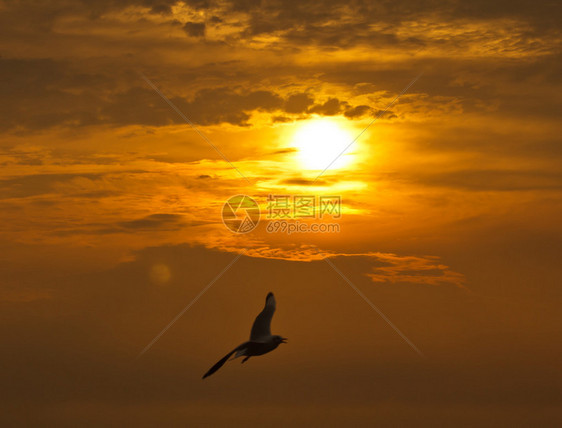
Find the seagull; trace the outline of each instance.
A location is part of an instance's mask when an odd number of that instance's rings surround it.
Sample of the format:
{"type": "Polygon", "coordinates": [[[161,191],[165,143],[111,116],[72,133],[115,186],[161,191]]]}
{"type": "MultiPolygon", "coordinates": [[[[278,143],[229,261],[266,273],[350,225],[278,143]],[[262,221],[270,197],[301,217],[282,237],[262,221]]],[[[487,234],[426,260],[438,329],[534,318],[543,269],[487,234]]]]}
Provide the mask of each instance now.
{"type": "Polygon", "coordinates": [[[243,343],[230,352],[212,367],[204,374],[203,379],[213,374],[223,366],[234,353],[233,359],[243,356],[246,357],[241,361],[244,363],[251,357],[265,354],[275,349],[282,343],[286,343],[287,339],[277,335],[271,335],[270,328],[271,321],[276,308],[276,301],[273,293],[269,292],[266,299],[264,308],[256,318],[251,329],[250,340],[243,343]]]}

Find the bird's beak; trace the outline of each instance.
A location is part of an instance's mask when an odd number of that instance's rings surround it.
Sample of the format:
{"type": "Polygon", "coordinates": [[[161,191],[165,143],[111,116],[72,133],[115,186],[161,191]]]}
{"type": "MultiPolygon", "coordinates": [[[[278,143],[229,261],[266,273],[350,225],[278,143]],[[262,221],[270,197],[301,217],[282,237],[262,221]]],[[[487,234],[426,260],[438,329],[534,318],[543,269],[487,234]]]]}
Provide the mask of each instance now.
{"type": "Polygon", "coordinates": [[[287,343],[288,338],[287,340],[287,338],[282,338],[281,341],[281,343],[287,343]]]}

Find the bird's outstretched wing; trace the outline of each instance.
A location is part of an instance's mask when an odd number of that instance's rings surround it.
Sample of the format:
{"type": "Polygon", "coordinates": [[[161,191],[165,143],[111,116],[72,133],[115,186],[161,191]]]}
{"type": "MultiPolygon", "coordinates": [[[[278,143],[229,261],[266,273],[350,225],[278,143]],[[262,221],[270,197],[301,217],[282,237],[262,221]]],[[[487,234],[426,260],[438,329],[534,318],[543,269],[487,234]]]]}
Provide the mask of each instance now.
{"type": "Polygon", "coordinates": [[[205,373],[202,378],[203,379],[211,375],[221,368],[235,352],[240,350],[246,346],[248,342],[245,342],[237,347],[220,360],[205,373]]]}
{"type": "Polygon", "coordinates": [[[250,338],[250,341],[257,342],[263,342],[267,340],[271,335],[270,328],[271,321],[276,308],[276,303],[274,295],[270,291],[266,298],[265,306],[261,313],[257,316],[252,327],[250,338]]]}

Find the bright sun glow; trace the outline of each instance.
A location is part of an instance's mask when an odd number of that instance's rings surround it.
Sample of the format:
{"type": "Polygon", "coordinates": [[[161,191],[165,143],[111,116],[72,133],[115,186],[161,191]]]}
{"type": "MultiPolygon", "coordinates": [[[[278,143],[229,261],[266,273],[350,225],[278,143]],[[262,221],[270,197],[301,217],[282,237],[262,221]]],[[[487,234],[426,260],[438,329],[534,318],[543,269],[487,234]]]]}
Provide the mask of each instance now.
{"type": "Polygon", "coordinates": [[[349,164],[354,157],[348,153],[352,148],[338,158],[338,155],[353,141],[354,135],[342,127],[334,120],[328,119],[316,119],[304,123],[295,133],[293,137],[292,144],[298,150],[297,157],[303,168],[310,170],[323,170],[330,165],[329,169],[334,169],[343,167],[349,164]],[[332,164],[329,164],[336,158],[338,159],[332,164]]]}

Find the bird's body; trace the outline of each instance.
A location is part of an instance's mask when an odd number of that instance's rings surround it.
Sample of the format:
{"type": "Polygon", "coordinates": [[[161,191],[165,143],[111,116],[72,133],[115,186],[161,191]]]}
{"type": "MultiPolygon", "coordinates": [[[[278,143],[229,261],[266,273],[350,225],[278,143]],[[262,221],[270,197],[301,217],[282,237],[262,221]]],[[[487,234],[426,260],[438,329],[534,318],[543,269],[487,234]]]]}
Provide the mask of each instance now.
{"type": "Polygon", "coordinates": [[[261,313],[257,316],[253,324],[249,341],[243,343],[230,352],[212,367],[202,378],[208,377],[222,367],[234,353],[234,358],[244,356],[243,363],[251,357],[265,354],[275,349],[282,343],[286,343],[286,339],[277,335],[271,335],[270,330],[271,319],[275,311],[276,305],[274,295],[270,292],[267,296],[265,306],[261,313]]]}

